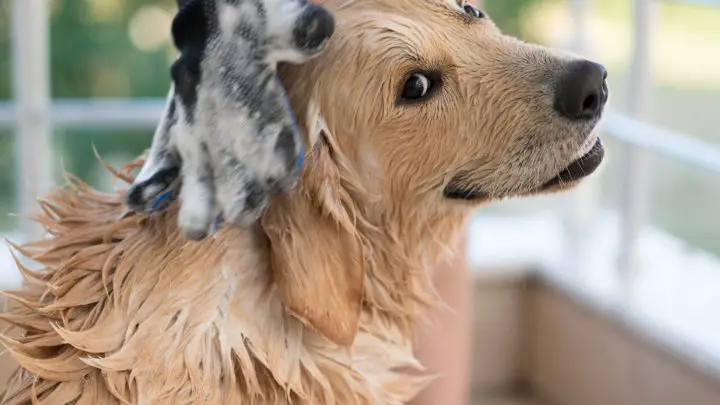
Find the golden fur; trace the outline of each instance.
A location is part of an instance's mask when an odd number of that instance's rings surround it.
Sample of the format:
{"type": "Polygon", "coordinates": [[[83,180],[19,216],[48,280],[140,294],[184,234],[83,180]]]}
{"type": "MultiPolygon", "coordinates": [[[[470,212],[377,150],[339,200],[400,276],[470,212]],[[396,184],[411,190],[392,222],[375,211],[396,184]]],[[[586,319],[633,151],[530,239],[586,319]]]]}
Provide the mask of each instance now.
{"type": "MultiPolygon", "coordinates": [[[[274,199],[261,224],[249,231],[227,228],[201,243],[182,240],[175,226],[177,209],[151,216],[126,212],[120,193],[104,195],[75,180],[42,201],[39,221],[53,237],[15,249],[44,267],[35,273],[21,267],[27,281],[21,291],[6,293],[20,304],[0,317],[18,327],[22,336],[1,338],[21,367],[11,380],[2,404],[115,404],[400,405],[415,396],[433,376],[424,375],[412,349],[414,323],[437,301],[430,282],[433,264],[450,251],[454,237],[476,205],[494,198],[535,193],[537,188],[582,153],[591,139],[591,124],[575,124],[554,118],[548,100],[552,85],[548,79],[569,57],[501,35],[490,21],[472,21],[462,14],[453,0],[327,0],[339,25],[326,53],[305,66],[285,66],[282,75],[311,147],[299,186],[292,194],[274,199]],[[442,71],[443,87],[423,104],[398,104],[397,93],[408,73],[419,68],[442,71]],[[443,198],[442,189],[452,178],[490,193],[487,200],[463,202],[443,198]]],[[[116,175],[128,182],[141,160],[116,175]]]]}

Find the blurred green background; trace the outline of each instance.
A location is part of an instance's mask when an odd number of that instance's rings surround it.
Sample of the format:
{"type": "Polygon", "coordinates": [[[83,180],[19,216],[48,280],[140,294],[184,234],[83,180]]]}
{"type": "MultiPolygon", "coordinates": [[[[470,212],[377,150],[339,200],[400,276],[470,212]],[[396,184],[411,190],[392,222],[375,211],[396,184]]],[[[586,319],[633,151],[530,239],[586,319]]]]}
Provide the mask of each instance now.
{"type": "MultiPolygon", "coordinates": [[[[52,93],[55,98],[132,97],[164,97],[168,88],[168,68],[174,56],[168,34],[175,7],[175,0],[52,0],[51,5],[51,33],[52,93]]],[[[663,3],[659,7],[659,16],[652,40],[652,122],[720,145],[720,23],[720,8],[663,3]]],[[[660,156],[653,156],[650,222],[699,247],[720,254],[720,179],[718,175],[707,173],[660,156]]],[[[627,108],[628,71],[632,49],[632,2],[625,0],[591,0],[587,29],[589,40],[588,55],[604,63],[610,71],[611,109],[621,112],[627,108]]],[[[56,132],[54,139],[58,165],[61,160],[65,168],[96,186],[102,186],[108,178],[99,167],[92,152],[93,143],[110,164],[120,165],[149,146],[152,131],[90,131],[56,132]]],[[[567,45],[573,25],[566,0],[485,0],[486,10],[506,33],[531,41],[560,46],[567,45]]],[[[0,232],[12,229],[16,224],[13,217],[3,214],[15,210],[15,182],[17,178],[13,158],[13,133],[0,132],[0,232]]],[[[0,101],[12,97],[10,49],[9,1],[0,1],[0,101]]],[[[618,167],[611,154],[603,180],[602,204],[609,209],[617,206],[618,167]]],[[[543,199],[510,203],[496,212],[517,212],[544,208],[543,199]]],[[[609,139],[611,152],[624,146],[609,139]]]]}

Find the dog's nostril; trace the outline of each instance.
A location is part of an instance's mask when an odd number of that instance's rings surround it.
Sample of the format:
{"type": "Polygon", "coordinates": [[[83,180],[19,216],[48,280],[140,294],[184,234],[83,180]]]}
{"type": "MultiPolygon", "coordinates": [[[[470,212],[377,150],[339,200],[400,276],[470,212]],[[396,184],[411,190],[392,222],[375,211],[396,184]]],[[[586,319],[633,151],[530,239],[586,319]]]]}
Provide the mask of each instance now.
{"type": "Polygon", "coordinates": [[[583,111],[592,111],[596,110],[598,100],[598,96],[594,94],[590,95],[584,100],[583,105],[583,111]]]}
{"type": "Polygon", "coordinates": [[[570,63],[558,82],[556,89],[554,107],[562,116],[575,120],[595,118],[601,112],[606,100],[605,91],[607,73],[603,66],[595,63],[583,60],[570,63]]]}

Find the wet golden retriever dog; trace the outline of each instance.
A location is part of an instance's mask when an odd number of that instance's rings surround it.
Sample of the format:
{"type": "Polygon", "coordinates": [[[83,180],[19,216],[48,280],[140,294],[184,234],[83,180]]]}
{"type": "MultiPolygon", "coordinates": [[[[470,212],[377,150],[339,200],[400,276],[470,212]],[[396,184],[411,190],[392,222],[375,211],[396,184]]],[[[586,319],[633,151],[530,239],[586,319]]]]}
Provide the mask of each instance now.
{"type": "MultiPolygon", "coordinates": [[[[39,219],[53,237],[17,249],[45,267],[39,272],[23,271],[28,281],[21,291],[12,293],[20,304],[1,317],[19,327],[20,333],[2,339],[22,368],[11,379],[3,403],[103,404],[334,404],[399,405],[413,398],[433,376],[424,375],[412,349],[412,329],[428,307],[439,303],[430,283],[432,267],[447,252],[464,221],[479,205],[510,196],[524,196],[569,189],[600,165],[604,148],[593,132],[608,98],[603,66],[502,35],[487,15],[459,0],[326,0],[338,27],[325,53],[305,65],[283,67],[281,73],[306,136],[307,155],[299,185],[288,195],[274,198],[260,225],[251,231],[228,227],[199,243],[181,239],[176,226],[177,207],[158,215],[128,213],[121,194],[101,194],[78,182],[47,197],[39,219]]],[[[116,174],[130,182],[128,170],[116,174]]]]}

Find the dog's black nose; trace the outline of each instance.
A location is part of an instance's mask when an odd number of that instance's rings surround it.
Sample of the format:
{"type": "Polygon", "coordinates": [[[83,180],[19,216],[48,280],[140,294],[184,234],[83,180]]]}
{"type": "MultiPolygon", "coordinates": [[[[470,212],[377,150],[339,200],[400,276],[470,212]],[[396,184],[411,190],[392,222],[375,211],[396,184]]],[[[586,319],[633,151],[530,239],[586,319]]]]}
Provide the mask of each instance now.
{"type": "Polygon", "coordinates": [[[334,32],[335,25],[333,17],[324,7],[310,4],[306,9],[296,23],[294,34],[297,45],[300,49],[313,50],[320,46],[331,37],[334,32]]]}
{"type": "Polygon", "coordinates": [[[608,92],[606,80],[607,72],[602,65],[588,61],[577,61],[569,64],[566,71],[560,79],[556,88],[554,107],[559,113],[566,117],[574,120],[595,118],[600,114],[608,98],[608,92]]]}

